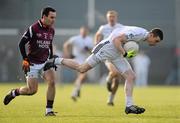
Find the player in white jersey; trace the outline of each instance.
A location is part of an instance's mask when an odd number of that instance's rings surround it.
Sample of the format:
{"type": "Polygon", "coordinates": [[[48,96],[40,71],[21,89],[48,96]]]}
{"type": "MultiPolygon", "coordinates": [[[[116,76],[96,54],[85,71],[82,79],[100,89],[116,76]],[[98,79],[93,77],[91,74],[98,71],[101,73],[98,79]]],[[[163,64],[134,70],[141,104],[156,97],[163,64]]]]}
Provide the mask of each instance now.
{"type": "MultiPolygon", "coordinates": [[[[114,29],[119,28],[121,29],[125,26],[119,23],[117,23],[118,14],[117,12],[113,10],[108,10],[106,16],[107,20],[107,24],[100,26],[99,30],[96,32],[95,39],[95,44],[97,44],[108,37],[114,29]]],[[[120,77],[120,73],[119,75],[118,71],[114,65],[110,62],[106,61],[105,64],[109,72],[107,78],[106,77],[107,88],[109,92],[109,96],[107,102],[108,105],[112,106],[114,105],[113,101],[115,96],[115,94],[118,88],[120,77]]],[[[121,78],[123,78],[122,76],[121,78]]]]}
{"type": "MultiPolygon", "coordinates": [[[[88,28],[83,26],[83,27],[80,28],[80,34],[72,37],[64,44],[64,52],[65,56],[69,58],[73,58],[80,64],[82,64],[86,59],[90,53],[94,45],[93,46],[93,41],[91,37],[88,36],[89,31],[88,28]]],[[[71,97],[75,102],[77,99],[77,97],[80,97],[80,90],[84,80],[85,80],[85,79],[87,75],[86,73],[79,73],[75,81],[75,87],[72,93],[71,97]]]]}
{"type": "Polygon", "coordinates": [[[97,45],[93,48],[92,53],[86,60],[83,64],[79,64],[75,61],[71,59],[58,58],[54,58],[48,61],[45,66],[46,69],[55,65],[64,65],[70,68],[78,71],[82,73],[86,72],[94,67],[101,62],[103,62],[106,60],[110,61],[118,70],[119,73],[121,73],[125,80],[125,85],[124,90],[125,88],[126,104],[125,113],[127,114],[131,113],[135,114],[139,114],[144,113],[145,109],[141,107],[134,105],[132,95],[133,97],[133,87],[135,76],[135,75],[130,65],[126,59],[127,58],[131,58],[135,56],[136,52],[132,50],[127,52],[123,49],[123,44],[128,41],[132,41],[139,42],[143,41],[147,42],[150,46],[154,46],[158,44],[162,39],[163,41],[163,33],[159,28],[155,28],[153,29],[149,32],[143,28],[130,26],[126,26],[123,30],[121,29],[115,29],[110,35],[110,36],[102,41],[97,45]]]}

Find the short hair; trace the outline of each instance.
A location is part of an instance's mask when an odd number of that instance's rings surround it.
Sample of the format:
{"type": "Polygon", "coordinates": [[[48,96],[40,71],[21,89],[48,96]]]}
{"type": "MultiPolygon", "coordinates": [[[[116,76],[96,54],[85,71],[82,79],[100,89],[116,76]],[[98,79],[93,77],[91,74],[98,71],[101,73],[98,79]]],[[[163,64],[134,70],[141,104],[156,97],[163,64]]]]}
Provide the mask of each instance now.
{"type": "Polygon", "coordinates": [[[48,6],[48,7],[43,8],[41,12],[41,17],[45,16],[43,15],[48,16],[49,14],[49,12],[55,12],[57,11],[53,8],[48,6]]]}
{"type": "Polygon", "coordinates": [[[159,28],[155,28],[150,31],[150,32],[154,34],[154,36],[159,36],[160,40],[163,40],[163,31],[159,28]]]}
{"type": "Polygon", "coordinates": [[[88,26],[84,26],[84,25],[80,27],[80,29],[84,29],[89,30],[89,27],[88,26]]]}
{"type": "Polygon", "coordinates": [[[108,13],[105,15],[112,14],[118,16],[118,12],[114,10],[110,10],[106,12],[108,13]]]}

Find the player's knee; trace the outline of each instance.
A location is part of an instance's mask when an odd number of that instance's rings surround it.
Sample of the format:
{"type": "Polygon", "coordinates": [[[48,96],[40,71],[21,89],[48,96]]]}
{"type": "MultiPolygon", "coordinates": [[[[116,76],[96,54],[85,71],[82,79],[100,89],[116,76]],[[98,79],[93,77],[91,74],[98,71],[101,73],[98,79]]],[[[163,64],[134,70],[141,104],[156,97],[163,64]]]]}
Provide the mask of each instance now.
{"type": "Polygon", "coordinates": [[[130,73],[129,75],[128,73],[128,78],[126,78],[130,81],[134,81],[135,79],[136,78],[134,73],[130,73]]]}
{"type": "Polygon", "coordinates": [[[119,84],[119,79],[120,78],[116,77],[114,82],[115,86],[118,86],[119,84]]]}
{"type": "Polygon", "coordinates": [[[28,95],[33,95],[37,93],[37,89],[30,89],[28,95]]]}
{"type": "Polygon", "coordinates": [[[109,71],[109,76],[111,76],[111,78],[117,77],[118,76],[118,72],[112,71],[110,73],[109,71]]]}
{"type": "Polygon", "coordinates": [[[79,71],[80,73],[84,73],[88,70],[82,69],[80,69],[79,71]]]}
{"type": "Polygon", "coordinates": [[[51,87],[55,87],[55,81],[54,80],[50,80],[48,83],[48,86],[51,87]]]}
{"type": "Polygon", "coordinates": [[[78,70],[80,73],[84,73],[88,71],[87,70],[85,67],[81,66],[79,66],[78,70]]]}

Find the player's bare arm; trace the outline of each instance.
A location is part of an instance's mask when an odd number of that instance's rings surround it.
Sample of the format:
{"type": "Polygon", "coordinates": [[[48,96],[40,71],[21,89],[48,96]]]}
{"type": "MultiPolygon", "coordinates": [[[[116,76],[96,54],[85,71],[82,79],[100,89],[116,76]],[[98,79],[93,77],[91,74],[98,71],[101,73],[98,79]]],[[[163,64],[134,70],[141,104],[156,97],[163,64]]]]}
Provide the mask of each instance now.
{"type": "Polygon", "coordinates": [[[64,57],[71,58],[72,50],[72,44],[68,41],[67,40],[63,46],[63,49],[64,57]]]}
{"type": "Polygon", "coordinates": [[[126,52],[122,46],[123,43],[125,43],[126,39],[125,35],[123,34],[113,40],[114,45],[116,48],[120,53],[121,54],[123,55],[127,53],[126,52]]]}
{"type": "Polygon", "coordinates": [[[99,43],[103,38],[103,36],[98,30],[96,34],[95,33],[94,43],[95,45],[99,43]]]}

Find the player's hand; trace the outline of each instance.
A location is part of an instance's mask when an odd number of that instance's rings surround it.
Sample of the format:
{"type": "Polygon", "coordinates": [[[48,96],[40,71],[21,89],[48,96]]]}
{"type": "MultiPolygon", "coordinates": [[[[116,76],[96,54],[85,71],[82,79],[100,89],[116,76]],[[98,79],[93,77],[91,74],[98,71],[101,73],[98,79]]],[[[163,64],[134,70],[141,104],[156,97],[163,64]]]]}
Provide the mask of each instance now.
{"type": "Polygon", "coordinates": [[[91,50],[86,46],[84,48],[84,52],[85,51],[87,52],[91,50]]]}
{"type": "Polygon", "coordinates": [[[70,54],[70,58],[73,59],[76,57],[72,54],[70,54]]]}
{"type": "Polygon", "coordinates": [[[25,58],[22,63],[22,68],[25,74],[28,74],[26,73],[30,71],[30,62],[28,58],[25,58]]]}
{"type": "Polygon", "coordinates": [[[90,53],[91,55],[91,49],[89,47],[85,46],[84,49],[84,51],[90,53]]]}
{"type": "Polygon", "coordinates": [[[131,50],[127,52],[122,56],[129,58],[135,57],[137,54],[138,53],[134,50],[131,50]]]}

